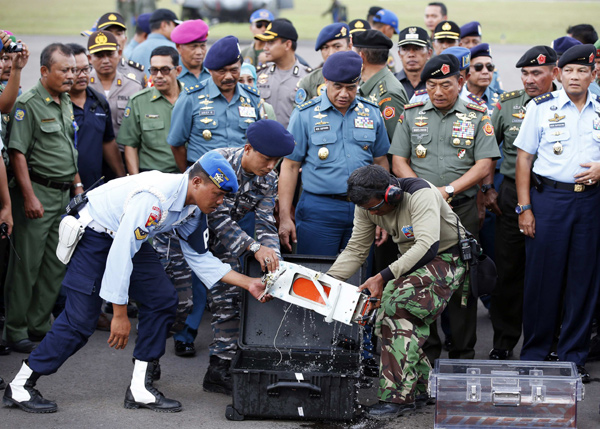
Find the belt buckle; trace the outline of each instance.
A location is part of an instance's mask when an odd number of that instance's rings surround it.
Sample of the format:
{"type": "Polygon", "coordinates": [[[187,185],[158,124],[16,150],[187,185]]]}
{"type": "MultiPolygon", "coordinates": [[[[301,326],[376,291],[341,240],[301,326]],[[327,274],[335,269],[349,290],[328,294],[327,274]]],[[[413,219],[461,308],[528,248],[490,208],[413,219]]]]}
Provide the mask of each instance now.
{"type": "Polygon", "coordinates": [[[585,189],[585,185],[580,183],[575,183],[573,191],[576,192],[583,192],[585,189]]]}

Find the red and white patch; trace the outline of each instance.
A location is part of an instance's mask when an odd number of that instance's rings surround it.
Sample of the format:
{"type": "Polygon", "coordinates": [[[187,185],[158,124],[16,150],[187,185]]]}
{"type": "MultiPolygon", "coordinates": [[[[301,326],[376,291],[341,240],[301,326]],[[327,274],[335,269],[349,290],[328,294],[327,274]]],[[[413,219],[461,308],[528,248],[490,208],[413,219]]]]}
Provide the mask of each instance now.
{"type": "Polygon", "coordinates": [[[445,75],[449,73],[450,71],[450,66],[447,64],[443,64],[440,70],[441,70],[442,74],[445,75]]]}
{"type": "Polygon", "coordinates": [[[545,64],[546,60],[546,56],[542,54],[540,54],[539,56],[538,54],[537,60],[538,64],[545,64]]]}
{"type": "Polygon", "coordinates": [[[589,63],[593,63],[594,61],[594,53],[591,53],[589,59],[589,63]]]}
{"type": "Polygon", "coordinates": [[[490,124],[489,122],[485,124],[483,128],[484,133],[488,136],[493,136],[494,134],[494,129],[491,123],[490,124]]]}
{"type": "Polygon", "coordinates": [[[156,226],[160,220],[161,218],[161,210],[159,207],[153,206],[151,212],[147,221],[145,225],[147,227],[156,226]]]}
{"type": "Polygon", "coordinates": [[[390,106],[388,106],[384,109],[383,114],[384,117],[387,121],[395,116],[395,108],[390,106]]]}
{"type": "Polygon", "coordinates": [[[457,157],[460,159],[464,158],[465,154],[466,154],[466,150],[464,149],[459,149],[457,153],[457,157]]]}

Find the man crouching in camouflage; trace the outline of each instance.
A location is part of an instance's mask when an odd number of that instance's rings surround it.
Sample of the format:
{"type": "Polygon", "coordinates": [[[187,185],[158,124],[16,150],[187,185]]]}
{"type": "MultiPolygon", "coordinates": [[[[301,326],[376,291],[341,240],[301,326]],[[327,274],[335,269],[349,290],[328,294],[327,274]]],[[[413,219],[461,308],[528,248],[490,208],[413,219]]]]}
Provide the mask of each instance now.
{"type": "Polygon", "coordinates": [[[356,205],[352,235],[347,245],[327,274],[343,280],[348,278],[365,262],[374,239],[375,230],[378,225],[390,234],[401,255],[396,261],[361,285],[360,290],[368,289],[377,302],[369,306],[380,307],[375,326],[375,334],[382,338],[380,376],[378,394],[379,402],[368,410],[369,417],[380,419],[403,415],[428,402],[427,383],[431,366],[421,348],[430,334],[429,327],[443,311],[453,292],[463,286],[467,278],[467,265],[460,259],[458,244],[458,227],[461,237],[465,237],[465,229],[435,186],[422,179],[416,178],[397,179],[380,166],[370,165],[356,169],[349,177],[347,195],[356,205]]]}
{"type": "MultiPolygon", "coordinates": [[[[260,120],[249,125],[246,132],[247,142],[244,147],[217,149],[231,165],[239,182],[239,190],[226,196],[222,205],[207,218],[210,234],[209,246],[214,255],[230,264],[234,270],[241,271],[240,257],[247,251],[252,252],[264,271],[273,271],[278,268],[280,256],[278,232],[273,214],[277,192],[277,175],[274,169],[281,158],[292,153],[294,146],[294,138],[282,125],[273,120],[260,120]]],[[[208,300],[212,315],[213,341],[209,346],[210,364],[203,381],[204,391],[231,394],[232,382],[229,370],[232,359],[237,349],[237,342],[239,335],[239,293],[234,286],[220,282],[209,291],[208,300]]]]}

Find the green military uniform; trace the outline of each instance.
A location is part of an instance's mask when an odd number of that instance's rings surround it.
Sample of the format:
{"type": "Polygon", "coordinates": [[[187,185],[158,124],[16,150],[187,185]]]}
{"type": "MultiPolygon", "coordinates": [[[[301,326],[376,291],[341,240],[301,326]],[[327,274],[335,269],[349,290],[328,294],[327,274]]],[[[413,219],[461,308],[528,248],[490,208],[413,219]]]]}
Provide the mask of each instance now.
{"type": "Polygon", "coordinates": [[[14,225],[13,236],[16,252],[20,256],[20,260],[11,254],[6,284],[6,321],[3,336],[10,342],[16,342],[27,338],[30,334],[43,336],[50,328],[50,314],[59,292],[65,268],[55,255],[58,239],[58,227],[65,208],[69,201],[69,189],[77,170],[77,152],[75,146],[75,125],[72,104],[67,93],[60,94],[60,104],[56,103],[39,81],[36,85],[17,99],[11,115],[9,149],[23,153],[27,160],[34,193],[44,208],[43,218],[29,219],[25,215],[23,194],[14,179],[10,183],[14,225]],[[45,179],[45,185],[35,183],[45,179]]]}
{"type": "Polygon", "coordinates": [[[253,65],[258,68],[258,67],[263,64],[259,64],[258,57],[264,50],[258,50],[254,48],[254,41],[252,44],[242,50],[241,53],[244,62],[253,65]]]}
{"type": "MultiPolygon", "coordinates": [[[[117,139],[118,144],[138,148],[139,164],[140,171],[147,170],[157,170],[168,173],[179,173],[171,148],[166,139],[170,128],[173,106],[156,88],[152,87],[143,90],[130,97],[128,106],[125,110],[120,130],[117,139]]],[[[180,89],[184,89],[181,84],[180,89]]]]}
{"type": "MultiPolygon", "coordinates": [[[[486,107],[464,102],[459,98],[445,114],[435,108],[431,101],[414,103],[405,106],[404,118],[401,117],[390,147],[390,153],[410,160],[410,166],[418,177],[424,178],[438,187],[445,186],[464,175],[480,159],[499,157],[499,150],[494,135],[494,129],[488,116],[486,107]]],[[[453,343],[450,352],[450,358],[473,358],[476,339],[476,327],[477,301],[463,291],[463,294],[454,294],[449,304],[449,312],[453,343]]],[[[477,184],[453,198],[451,205],[463,224],[473,235],[477,236],[479,223],[475,197],[478,191],[477,184]]],[[[439,357],[440,349],[433,350],[427,349],[426,353],[431,361],[439,357]]],[[[432,329],[433,342],[437,337],[437,333],[432,329]]]]}
{"type": "Polygon", "coordinates": [[[399,119],[404,112],[404,107],[408,102],[408,97],[403,86],[394,75],[390,72],[388,68],[384,67],[366,82],[361,82],[359,91],[360,95],[368,99],[374,103],[377,103],[383,116],[389,139],[392,140],[399,119]]]}
{"type": "Polygon", "coordinates": [[[297,91],[295,100],[296,104],[301,104],[306,101],[321,95],[323,88],[325,88],[325,80],[322,73],[322,67],[314,70],[309,74],[300,80],[298,84],[299,91],[297,91]],[[299,90],[302,88],[303,92],[299,90]]]}

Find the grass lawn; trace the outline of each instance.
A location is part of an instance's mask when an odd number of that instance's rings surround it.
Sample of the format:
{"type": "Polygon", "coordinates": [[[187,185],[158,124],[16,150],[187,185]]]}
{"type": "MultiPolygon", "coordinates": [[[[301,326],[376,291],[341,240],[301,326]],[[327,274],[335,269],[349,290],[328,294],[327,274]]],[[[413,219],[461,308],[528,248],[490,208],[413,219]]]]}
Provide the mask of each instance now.
{"type": "MultiPolygon", "coordinates": [[[[539,0],[446,0],[450,18],[460,25],[473,20],[481,22],[484,33],[484,41],[493,43],[522,44],[550,44],[553,39],[564,35],[569,24],[590,23],[600,30],[600,2],[568,0],[559,1],[539,0]]],[[[8,29],[17,34],[77,35],[83,29],[90,28],[97,18],[104,13],[114,9],[116,0],[24,0],[9,7],[3,6],[0,21],[0,28],[8,29]]],[[[341,0],[347,5],[349,19],[364,18],[370,4],[375,4],[393,10],[399,17],[401,28],[411,25],[423,25],[423,10],[429,0],[375,0],[371,3],[359,0],[341,0]]],[[[321,13],[330,6],[329,0],[295,0],[295,9],[282,11],[281,16],[293,20],[301,39],[314,40],[322,27],[330,22],[330,16],[321,17],[321,13]]],[[[230,34],[236,35],[241,39],[249,39],[250,33],[247,24],[222,24],[211,27],[210,40],[230,34]]],[[[172,8],[178,15],[182,9],[170,0],[157,0],[158,7],[172,8]]]]}

